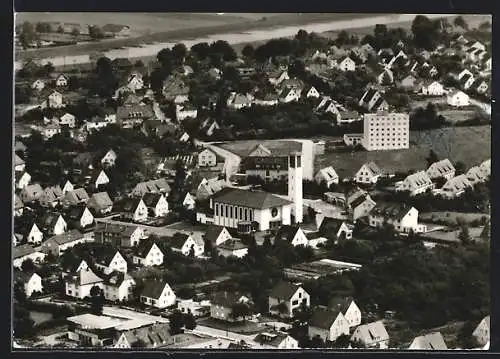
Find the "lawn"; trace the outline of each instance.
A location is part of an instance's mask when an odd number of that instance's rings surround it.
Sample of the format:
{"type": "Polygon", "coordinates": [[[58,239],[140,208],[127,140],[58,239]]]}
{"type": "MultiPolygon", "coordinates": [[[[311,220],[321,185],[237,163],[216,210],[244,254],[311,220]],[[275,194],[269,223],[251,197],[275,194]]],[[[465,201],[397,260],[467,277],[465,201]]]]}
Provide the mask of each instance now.
{"type": "MultiPolygon", "coordinates": [[[[427,238],[431,240],[433,239],[441,241],[450,242],[460,242],[459,236],[460,230],[436,230],[438,231],[429,232],[421,235],[424,239],[427,238]]],[[[469,234],[472,239],[477,240],[485,240],[480,237],[481,233],[483,229],[482,227],[475,227],[473,228],[469,228],[469,234]]]]}
{"type": "Polygon", "coordinates": [[[423,212],[419,214],[419,220],[423,222],[437,223],[447,225],[457,225],[457,219],[460,218],[464,220],[468,224],[475,221],[480,221],[484,217],[489,219],[489,216],[481,213],[472,213],[450,212],[423,212]]]}
{"type": "Polygon", "coordinates": [[[35,322],[35,325],[38,325],[45,322],[49,321],[53,319],[53,315],[50,313],[41,312],[35,311],[30,311],[29,314],[30,318],[35,322]]]}
{"type": "Polygon", "coordinates": [[[450,109],[448,110],[443,110],[439,111],[439,114],[446,118],[446,119],[452,123],[462,122],[468,120],[469,120],[475,117],[480,113],[480,109],[470,110],[464,110],[450,109]]]}
{"type": "Polygon", "coordinates": [[[385,151],[363,151],[351,153],[342,153],[334,152],[316,156],[315,169],[332,166],[341,178],[353,176],[364,162],[374,161],[383,170],[389,173],[412,170],[423,170],[426,166],[426,159],[431,149],[441,158],[448,158],[453,162],[462,161],[468,169],[491,157],[491,126],[479,126],[475,127],[452,127],[435,130],[410,132],[410,148],[405,150],[385,151]]]}
{"type": "Polygon", "coordinates": [[[210,317],[198,320],[198,324],[209,327],[221,330],[228,330],[235,333],[248,335],[253,334],[257,334],[261,332],[265,331],[266,327],[261,324],[248,321],[232,323],[215,319],[210,317]]]}

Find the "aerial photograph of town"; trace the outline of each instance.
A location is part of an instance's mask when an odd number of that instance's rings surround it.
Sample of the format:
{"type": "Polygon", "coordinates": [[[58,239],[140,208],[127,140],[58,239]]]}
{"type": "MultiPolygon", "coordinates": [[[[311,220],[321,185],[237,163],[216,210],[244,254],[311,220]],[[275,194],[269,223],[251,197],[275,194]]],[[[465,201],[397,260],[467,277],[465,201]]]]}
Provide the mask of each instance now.
{"type": "Polygon", "coordinates": [[[15,12],[13,163],[12,294],[12,350],[65,350],[302,350],[490,350],[490,265],[492,16],[461,14],[251,13],[97,13],[15,12]]]}

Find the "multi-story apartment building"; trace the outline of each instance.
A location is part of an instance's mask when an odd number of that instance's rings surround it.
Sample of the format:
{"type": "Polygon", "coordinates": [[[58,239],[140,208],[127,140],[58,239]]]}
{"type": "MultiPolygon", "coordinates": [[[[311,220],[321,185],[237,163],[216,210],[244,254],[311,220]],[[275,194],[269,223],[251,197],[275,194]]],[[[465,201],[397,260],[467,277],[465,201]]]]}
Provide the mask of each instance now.
{"type": "Polygon", "coordinates": [[[364,131],[362,142],[363,147],[368,151],[379,150],[388,150],[405,149],[409,148],[409,115],[404,113],[386,112],[364,114],[364,131]]]}

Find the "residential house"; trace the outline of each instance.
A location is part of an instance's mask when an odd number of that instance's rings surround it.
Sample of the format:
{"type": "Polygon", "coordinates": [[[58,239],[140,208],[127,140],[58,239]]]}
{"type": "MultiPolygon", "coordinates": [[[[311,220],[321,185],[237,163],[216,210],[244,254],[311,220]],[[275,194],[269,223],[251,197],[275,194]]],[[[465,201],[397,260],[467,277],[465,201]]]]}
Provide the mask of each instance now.
{"type": "Polygon", "coordinates": [[[467,180],[473,185],[486,181],[487,177],[484,172],[483,172],[479,166],[474,166],[470,168],[466,174],[467,180]]]}
{"type": "Polygon", "coordinates": [[[120,252],[119,250],[111,251],[103,251],[101,250],[96,253],[97,257],[95,260],[95,264],[96,268],[102,271],[105,275],[109,275],[113,272],[118,272],[127,273],[128,267],[127,262],[120,252]]]}
{"type": "Polygon", "coordinates": [[[279,101],[284,103],[297,102],[300,98],[302,93],[301,89],[295,88],[291,87],[293,88],[286,88],[284,89],[280,92],[279,101]]]}
{"type": "Polygon", "coordinates": [[[489,177],[491,174],[491,159],[488,159],[481,163],[479,167],[480,167],[481,171],[485,174],[485,176],[489,177]]]}
{"type": "Polygon", "coordinates": [[[287,80],[291,79],[290,78],[287,71],[285,70],[277,70],[279,71],[275,71],[272,73],[268,74],[268,80],[271,84],[276,86],[281,84],[283,81],[287,80]]]}
{"type": "Polygon", "coordinates": [[[271,92],[266,92],[260,91],[255,95],[255,99],[254,102],[256,105],[265,106],[275,106],[279,103],[279,98],[278,94],[271,92]]]}
{"type": "Polygon", "coordinates": [[[443,178],[447,180],[452,179],[455,175],[455,169],[449,159],[443,159],[430,165],[426,172],[432,181],[438,178],[443,178]]]}
{"type": "Polygon", "coordinates": [[[144,87],[144,83],[143,78],[141,74],[137,72],[132,72],[129,76],[127,80],[127,87],[134,92],[138,90],[140,90],[144,87]]]}
{"type": "Polygon", "coordinates": [[[388,85],[394,83],[394,74],[390,69],[386,68],[384,68],[384,69],[377,77],[377,82],[381,85],[388,85]]]}
{"type": "Polygon", "coordinates": [[[351,337],[351,341],[367,349],[387,349],[389,346],[389,336],[385,327],[382,321],[373,322],[364,324],[357,327],[354,331],[351,337]]]}
{"type": "Polygon", "coordinates": [[[102,157],[101,161],[100,161],[102,166],[107,167],[113,167],[115,164],[117,158],[117,154],[111,149],[102,157]]]}
{"type": "Polygon", "coordinates": [[[147,206],[150,217],[162,217],[166,216],[169,212],[169,207],[166,197],[161,193],[147,193],[142,197],[143,203],[147,206]]]}
{"type": "Polygon", "coordinates": [[[429,96],[442,96],[446,93],[445,92],[443,85],[437,81],[428,81],[423,83],[422,87],[420,88],[420,92],[422,95],[429,96]]]}
{"type": "Polygon", "coordinates": [[[24,171],[25,172],[15,172],[16,189],[21,189],[21,190],[27,187],[31,181],[31,176],[28,172],[24,171]]]}
{"type": "Polygon", "coordinates": [[[42,194],[39,199],[39,203],[44,207],[55,207],[61,201],[63,197],[63,193],[61,188],[58,184],[57,186],[53,186],[45,188],[42,194]]]}
{"type": "Polygon", "coordinates": [[[215,119],[207,119],[202,122],[202,123],[200,127],[200,131],[209,137],[213,135],[214,135],[215,131],[220,130],[221,127],[215,119]]]}
{"type": "Polygon", "coordinates": [[[336,101],[332,99],[328,96],[323,96],[323,97],[321,101],[318,105],[315,110],[320,113],[331,113],[335,115],[338,121],[340,113],[341,107],[336,101]]]}
{"type": "Polygon", "coordinates": [[[73,190],[66,192],[66,193],[62,199],[62,204],[66,207],[74,206],[82,204],[86,204],[89,200],[89,196],[84,188],[79,188],[74,190],[73,190]]]}
{"type": "Polygon", "coordinates": [[[189,210],[190,210],[194,209],[196,205],[196,201],[194,197],[188,192],[187,192],[183,200],[183,207],[189,210]]]}
{"type": "Polygon", "coordinates": [[[269,295],[269,310],[272,314],[276,314],[285,317],[294,317],[294,310],[304,305],[308,307],[310,306],[310,296],[301,286],[286,282],[281,282],[272,289],[269,295]]]}
{"type": "Polygon", "coordinates": [[[56,91],[52,91],[48,96],[43,97],[43,100],[40,106],[43,109],[48,108],[52,108],[56,109],[65,107],[65,105],[63,101],[63,95],[60,93],[56,91]]]}
{"type": "Polygon", "coordinates": [[[195,301],[194,299],[178,299],[177,304],[177,309],[182,313],[187,314],[187,313],[191,314],[195,317],[202,317],[210,314],[210,301],[208,300],[195,301]]]}
{"type": "Polygon", "coordinates": [[[410,196],[413,196],[424,193],[434,188],[434,184],[429,176],[426,171],[420,171],[409,175],[402,181],[396,183],[395,187],[396,191],[402,191],[409,192],[410,196]]]}
{"type": "Polygon", "coordinates": [[[92,238],[84,235],[77,230],[71,230],[65,233],[53,236],[42,243],[42,250],[46,253],[52,252],[52,254],[56,256],[60,256],[68,249],[73,247],[78,244],[83,243],[90,242],[94,240],[92,238]]]}
{"type": "Polygon", "coordinates": [[[126,273],[122,272],[113,272],[104,278],[103,294],[106,300],[115,302],[118,301],[122,302],[131,300],[133,297],[133,289],[136,283],[132,276],[126,273]]]}
{"type": "Polygon", "coordinates": [[[176,343],[174,337],[169,334],[170,329],[169,324],[163,323],[157,323],[152,325],[124,331],[120,334],[116,343],[114,346],[115,349],[135,349],[133,348],[154,349],[166,348],[176,343]]]}
{"type": "Polygon", "coordinates": [[[140,299],[141,303],[161,309],[169,307],[174,305],[176,301],[176,296],[174,292],[170,286],[166,281],[157,279],[151,279],[146,281],[145,281],[143,290],[140,295],[140,299]]]}
{"type": "Polygon", "coordinates": [[[79,204],[71,207],[68,211],[67,216],[69,223],[71,223],[73,227],[81,230],[86,229],[94,224],[94,217],[89,209],[84,205],[79,204]]]}
{"type": "Polygon", "coordinates": [[[343,335],[349,335],[349,325],[346,319],[338,308],[325,309],[327,308],[316,307],[309,322],[308,331],[308,336],[311,338],[318,336],[325,341],[334,341],[339,337],[343,335]]]}
{"type": "Polygon", "coordinates": [[[217,252],[220,256],[227,257],[232,257],[241,258],[245,257],[248,253],[248,247],[239,240],[234,239],[230,239],[217,246],[217,252]]]}
{"type": "Polygon", "coordinates": [[[61,126],[57,123],[53,123],[43,127],[41,132],[43,136],[45,139],[49,139],[56,135],[61,133],[62,131],[61,126]]]}
{"type": "Polygon", "coordinates": [[[460,78],[459,82],[462,89],[467,90],[471,87],[475,80],[475,77],[472,75],[466,74],[460,78]]]}
{"type": "Polygon", "coordinates": [[[469,188],[473,187],[472,183],[468,180],[466,174],[461,174],[450,179],[446,182],[438,192],[440,195],[446,198],[454,198],[459,197],[469,188]]]}
{"type": "Polygon", "coordinates": [[[468,79],[469,78],[473,77],[473,73],[467,69],[465,69],[463,70],[455,76],[457,80],[461,81],[464,77],[468,79]]]}
{"type": "Polygon", "coordinates": [[[319,224],[319,234],[320,234],[328,238],[332,238],[336,240],[343,239],[348,239],[346,240],[352,239],[353,227],[345,221],[338,219],[326,217],[327,218],[323,218],[319,224]]]}
{"type": "Polygon", "coordinates": [[[152,266],[159,265],[163,264],[164,255],[158,246],[153,242],[148,240],[144,240],[139,243],[135,248],[135,253],[133,257],[133,263],[137,265],[146,266],[152,266]]]}
{"type": "Polygon", "coordinates": [[[42,243],[43,237],[43,233],[38,227],[36,223],[33,223],[33,224],[26,237],[26,241],[31,244],[35,245],[39,245],[42,243]]]}
{"type": "Polygon", "coordinates": [[[73,191],[74,190],[74,186],[71,182],[70,180],[66,180],[66,181],[63,186],[62,189],[63,194],[65,195],[69,192],[73,191]]]}
{"type": "Polygon", "coordinates": [[[306,98],[319,98],[320,96],[319,92],[318,91],[314,86],[311,86],[306,89],[305,94],[306,98]]]}
{"type": "Polygon", "coordinates": [[[448,348],[441,333],[439,332],[435,332],[415,337],[408,348],[410,350],[447,350],[448,348]]]}
{"type": "Polygon", "coordinates": [[[59,118],[59,125],[64,126],[66,126],[70,128],[75,128],[76,126],[76,120],[75,116],[69,113],[65,113],[64,115],[59,118]]]}
{"type": "Polygon", "coordinates": [[[130,226],[108,223],[98,223],[94,231],[94,237],[96,242],[101,243],[108,244],[114,247],[123,247],[127,248],[136,247],[142,240],[147,238],[148,236],[146,229],[138,226],[130,226]]]}
{"type": "Polygon", "coordinates": [[[56,86],[59,87],[64,87],[68,86],[68,83],[69,79],[66,75],[62,74],[59,74],[56,79],[56,86]]]}
{"type": "Polygon", "coordinates": [[[87,132],[91,133],[95,131],[99,130],[109,125],[109,122],[108,122],[101,118],[96,116],[95,116],[90,119],[85,121],[85,127],[87,131],[87,132]]]}
{"type": "Polygon", "coordinates": [[[19,271],[15,271],[14,275],[14,279],[15,283],[21,285],[25,294],[28,299],[35,293],[43,293],[43,288],[42,279],[39,274],[35,273],[26,273],[19,271]]]}
{"type": "Polygon", "coordinates": [[[31,87],[33,90],[40,91],[44,89],[45,87],[45,82],[39,78],[32,83],[31,87]]]}
{"type": "Polygon", "coordinates": [[[132,191],[132,195],[135,196],[141,197],[148,193],[157,193],[168,194],[170,191],[170,186],[165,178],[156,179],[143,182],[139,182],[132,191]]]}
{"type": "Polygon", "coordinates": [[[105,171],[103,170],[101,170],[96,177],[95,175],[94,175],[91,181],[93,182],[91,182],[95,189],[98,189],[103,186],[107,185],[110,181],[110,180],[105,171]]]}
{"type": "Polygon", "coordinates": [[[317,184],[321,184],[320,185],[324,183],[328,188],[333,184],[337,185],[339,182],[339,177],[333,167],[329,166],[319,170],[316,174],[314,178],[317,184]]]}
{"type": "Polygon", "coordinates": [[[31,244],[22,244],[12,248],[13,264],[13,268],[21,268],[22,264],[25,260],[29,259],[35,263],[42,263],[47,255],[39,250],[34,248],[31,244]]]}
{"type": "Polygon", "coordinates": [[[381,93],[377,89],[373,88],[368,88],[365,92],[360,100],[358,104],[369,111],[387,111],[389,108],[388,104],[383,98],[381,93]]]}
{"type": "Polygon", "coordinates": [[[340,111],[339,115],[337,118],[337,124],[341,126],[342,125],[349,124],[355,122],[361,121],[363,119],[357,111],[340,111]]]}
{"type": "Polygon", "coordinates": [[[209,166],[216,166],[217,164],[217,157],[216,153],[211,150],[207,148],[198,154],[198,166],[202,167],[209,166]]]}
{"type": "Polygon", "coordinates": [[[239,110],[245,107],[251,107],[252,103],[252,97],[248,95],[245,95],[234,92],[231,92],[226,102],[228,108],[234,109],[235,110],[239,110]]]}
{"type": "Polygon", "coordinates": [[[248,297],[237,292],[229,292],[225,291],[223,292],[217,292],[212,295],[210,301],[210,317],[215,319],[227,321],[232,322],[241,321],[245,319],[241,317],[236,317],[233,314],[233,307],[237,304],[246,304],[250,303],[250,299],[248,297]]]}
{"type": "Polygon", "coordinates": [[[354,179],[357,183],[366,184],[375,184],[382,175],[383,174],[382,170],[372,161],[364,164],[361,167],[356,173],[354,179]]]}
{"type": "Polygon", "coordinates": [[[66,277],[65,284],[65,295],[76,298],[83,299],[87,297],[91,297],[90,293],[93,287],[96,286],[102,290],[104,286],[103,279],[98,276],[94,273],[90,267],[87,267],[73,274],[66,277]]]}
{"type": "Polygon", "coordinates": [[[176,118],[178,122],[181,122],[188,118],[191,118],[196,119],[198,113],[197,108],[189,104],[185,104],[179,105],[180,104],[176,105],[176,118]]]}
{"type": "Polygon", "coordinates": [[[426,232],[426,226],[418,223],[418,217],[419,211],[413,207],[403,203],[378,203],[370,212],[368,216],[369,218],[369,225],[372,227],[381,227],[387,224],[392,225],[397,232],[408,233],[412,231],[415,233],[422,233],[426,232]]]}
{"type": "Polygon", "coordinates": [[[261,345],[253,348],[258,349],[274,349],[287,350],[300,349],[299,344],[297,340],[289,335],[288,333],[279,331],[274,331],[270,332],[263,332],[257,335],[254,341],[261,345]]]}
{"type": "Polygon", "coordinates": [[[399,82],[399,87],[404,90],[409,92],[410,91],[414,91],[416,86],[418,82],[417,78],[414,75],[410,74],[405,77],[399,82]]]}
{"type": "Polygon", "coordinates": [[[294,247],[298,246],[302,246],[306,247],[308,244],[308,240],[306,236],[301,228],[297,226],[283,225],[278,231],[276,235],[276,240],[284,240],[291,244],[294,247]]]}
{"type": "Polygon", "coordinates": [[[126,198],[120,203],[121,211],[124,216],[129,218],[135,222],[145,222],[148,217],[148,208],[142,199],[143,198],[126,198]]]}
{"type": "Polygon", "coordinates": [[[117,108],[116,117],[116,122],[124,128],[131,128],[137,125],[141,125],[144,121],[155,118],[155,114],[153,110],[152,105],[141,102],[137,104],[125,104],[117,108]]]}
{"type": "Polygon", "coordinates": [[[211,242],[213,247],[216,247],[233,238],[229,231],[228,231],[226,227],[212,225],[207,228],[204,235],[204,239],[210,242],[211,242]]]}
{"type": "Polygon", "coordinates": [[[228,187],[228,182],[224,179],[220,179],[218,177],[212,178],[207,180],[203,179],[198,186],[196,193],[196,198],[200,200],[206,199],[219,192],[224,188],[228,187]]]}
{"type": "Polygon", "coordinates": [[[185,95],[189,94],[190,89],[188,85],[178,76],[171,76],[164,81],[162,92],[164,96],[167,100],[174,100],[176,96],[181,95],[185,95]]]}
{"type": "Polygon", "coordinates": [[[22,159],[16,154],[14,154],[14,162],[15,166],[14,168],[16,172],[23,172],[25,169],[25,161],[22,159]]]}
{"type": "Polygon", "coordinates": [[[355,61],[348,56],[346,56],[337,61],[337,68],[342,71],[344,72],[349,71],[355,71],[356,69],[356,65],[355,61]]]}
{"type": "Polygon", "coordinates": [[[30,203],[36,201],[42,196],[43,192],[42,186],[41,185],[37,183],[33,183],[35,184],[28,185],[23,188],[19,194],[19,196],[23,202],[24,203],[30,203]]]}
{"type": "Polygon", "coordinates": [[[185,132],[180,136],[179,141],[181,142],[185,142],[189,141],[190,137],[187,133],[188,132],[185,132]]]}
{"type": "Polygon", "coordinates": [[[15,194],[14,197],[14,215],[17,217],[22,216],[22,215],[24,211],[24,204],[17,194],[15,194]]]}
{"type": "Polygon", "coordinates": [[[486,50],[486,45],[478,41],[470,41],[467,45],[470,47],[468,48],[473,48],[478,49],[484,51],[486,50]]]}
{"type": "Polygon", "coordinates": [[[67,231],[67,224],[62,215],[58,213],[50,212],[44,215],[39,222],[38,226],[44,233],[52,235],[59,235],[67,231]]]}
{"type": "Polygon", "coordinates": [[[470,89],[475,92],[479,94],[484,94],[488,91],[489,87],[487,83],[483,79],[477,78],[471,86],[470,89]]]}
{"type": "Polygon", "coordinates": [[[329,302],[329,308],[336,310],[340,310],[347,322],[349,328],[354,328],[361,324],[362,318],[361,310],[360,309],[352,297],[337,297],[329,302]]]}
{"type": "Polygon", "coordinates": [[[174,234],[169,243],[173,251],[180,252],[184,255],[189,256],[192,252],[194,255],[194,257],[199,257],[203,255],[204,251],[204,241],[197,236],[181,233],[179,232],[174,234]]]}
{"type": "Polygon", "coordinates": [[[95,215],[102,215],[107,214],[111,212],[113,207],[113,202],[109,196],[107,192],[100,192],[98,193],[94,193],[91,198],[87,202],[87,206],[90,210],[94,212],[95,215]]]}
{"type": "Polygon", "coordinates": [[[208,74],[215,79],[218,80],[220,79],[222,75],[222,71],[219,69],[214,67],[210,69],[209,68],[208,74]]]}
{"type": "Polygon", "coordinates": [[[484,317],[480,322],[473,332],[472,335],[477,341],[479,345],[485,345],[490,342],[490,315],[484,317]]]}

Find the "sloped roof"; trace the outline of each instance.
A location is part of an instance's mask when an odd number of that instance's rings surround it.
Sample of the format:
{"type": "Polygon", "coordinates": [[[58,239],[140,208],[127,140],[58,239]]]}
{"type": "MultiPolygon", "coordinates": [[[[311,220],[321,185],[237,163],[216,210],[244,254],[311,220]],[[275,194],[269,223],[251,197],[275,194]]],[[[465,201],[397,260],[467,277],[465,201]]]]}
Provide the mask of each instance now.
{"type": "Polygon", "coordinates": [[[131,347],[152,348],[160,348],[164,346],[171,345],[174,341],[173,337],[170,335],[169,330],[170,329],[169,324],[163,323],[157,323],[150,326],[143,327],[131,330],[125,331],[123,334],[127,340],[131,347]]]}
{"type": "Polygon", "coordinates": [[[377,321],[358,326],[355,331],[359,334],[359,338],[360,338],[362,342],[368,345],[389,339],[389,336],[385,327],[382,321],[377,321]]]}
{"type": "Polygon", "coordinates": [[[19,209],[24,207],[24,204],[17,194],[14,195],[15,209],[19,209]]]}
{"type": "Polygon", "coordinates": [[[118,287],[126,280],[134,279],[127,273],[126,273],[114,271],[108,275],[104,278],[105,284],[113,286],[118,287]]]}
{"type": "Polygon", "coordinates": [[[90,267],[83,269],[76,274],[69,278],[68,279],[69,282],[72,282],[77,284],[81,286],[86,285],[103,282],[103,279],[98,276],[94,273],[90,267]]]}
{"type": "Polygon", "coordinates": [[[80,220],[80,219],[87,208],[85,205],[79,205],[81,204],[77,205],[71,206],[68,211],[67,214],[68,219],[73,220],[80,220]]]}
{"type": "Polygon", "coordinates": [[[209,241],[213,243],[215,243],[217,239],[225,228],[226,227],[221,226],[211,225],[206,229],[204,237],[209,241]]]}
{"type": "Polygon", "coordinates": [[[163,196],[161,193],[145,193],[142,198],[143,201],[147,207],[155,207],[159,201],[163,196]]]}
{"type": "Polygon", "coordinates": [[[145,258],[148,254],[152,248],[155,243],[153,240],[147,239],[149,240],[146,240],[140,241],[139,245],[135,248],[135,255],[141,258],[145,258]]]}
{"type": "Polygon", "coordinates": [[[240,241],[238,240],[231,239],[229,240],[228,240],[219,245],[220,250],[221,249],[224,249],[229,251],[233,251],[248,248],[248,246],[247,246],[240,241]]]}
{"type": "Polygon", "coordinates": [[[103,209],[105,208],[113,205],[113,203],[107,192],[100,192],[98,193],[94,193],[90,199],[89,198],[88,205],[89,207],[93,207],[95,209],[103,209]]]}
{"type": "Polygon", "coordinates": [[[16,154],[15,155],[15,162],[14,160],[16,167],[17,165],[21,165],[25,164],[25,161],[22,159],[16,154]]]}
{"type": "Polygon", "coordinates": [[[77,230],[75,229],[49,238],[49,240],[55,241],[58,245],[62,245],[68,243],[84,238],[84,235],[77,230]]]}
{"type": "Polygon", "coordinates": [[[327,180],[339,179],[338,178],[338,176],[336,172],[332,166],[328,166],[330,167],[326,167],[319,170],[319,173],[327,180]]]}
{"type": "Polygon", "coordinates": [[[441,160],[432,164],[431,165],[427,170],[427,173],[431,173],[429,172],[435,170],[443,176],[453,171],[455,171],[455,169],[450,160],[446,158],[446,159],[441,160]]]}
{"type": "Polygon", "coordinates": [[[22,244],[24,245],[19,245],[12,248],[13,258],[14,259],[20,258],[38,251],[35,248],[28,244],[22,244]]]}
{"type": "Polygon", "coordinates": [[[166,285],[168,285],[168,284],[165,280],[161,279],[150,279],[145,281],[143,291],[142,289],[141,295],[150,298],[158,299],[162,293],[166,285]]]}
{"type": "Polygon", "coordinates": [[[182,233],[180,232],[176,232],[171,238],[169,242],[172,248],[181,249],[190,236],[189,234],[182,233]]]}
{"type": "Polygon", "coordinates": [[[320,233],[328,233],[334,235],[336,235],[342,225],[345,221],[338,219],[335,218],[325,217],[321,223],[319,230],[320,233]]]}
{"type": "Polygon", "coordinates": [[[375,162],[371,161],[364,164],[364,166],[375,176],[383,174],[382,170],[378,167],[375,162]]]}
{"type": "Polygon", "coordinates": [[[441,333],[439,332],[434,332],[421,336],[415,337],[412,344],[415,344],[419,350],[448,350],[447,346],[441,333]]]}
{"type": "Polygon", "coordinates": [[[225,307],[231,307],[235,304],[239,302],[242,296],[246,296],[238,292],[233,292],[224,291],[220,292],[217,292],[211,295],[211,304],[218,305],[225,307]]]}
{"type": "Polygon", "coordinates": [[[249,191],[233,188],[224,188],[213,196],[213,201],[215,202],[236,205],[238,206],[259,209],[263,209],[282,206],[291,204],[292,202],[269,193],[258,191],[249,191]]]}
{"type": "Polygon", "coordinates": [[[89,198],[88,194],[84,188],[79,188],[72,191],[66,193],[64,200],[65,201],[71,204],[76,204],[83,201],[86,202],[89,198]]]}
{"type": "Polygon", "coordinates": [[[58,220],[61,216],[59,213],[55,212],[50,212],[48,213],[47,213],[42,217],[38,223],[40,228],[53,228],[56,224],[58,220]]]}
{"type": "Polygon", "coordinates": [[[372,210],[370,214],[372,215],[381,216],[385,218],[389,218],[397,220],[401,220],[413,207],[405,203],[383,203],[379,202],[372,210]]]}
{"type": "Polygon", "coordinates": [[[325,308],[318,307],[314,309],[309,325],[310,326],[329,330],[332,325],[340,313],[340,309],[334,308],[329,309],[325,308]]]}
{"type": "Polygon", "coordinates": [[[276,236],[277,239],[283,239],[289,241],[287,242],[291,242],[297,233],[300,229],[300,227],[298,226],[282,225],[284,226],[281,226],[276,236]]]}
{"type": "Polygon", "coordinates": [[[301,286],[297,285],[287,282],[281,281],[283,282],[278,283],[271,291],[269,295],[269,297],[274,298],[285,300],[289,300],[301,286]]]}

